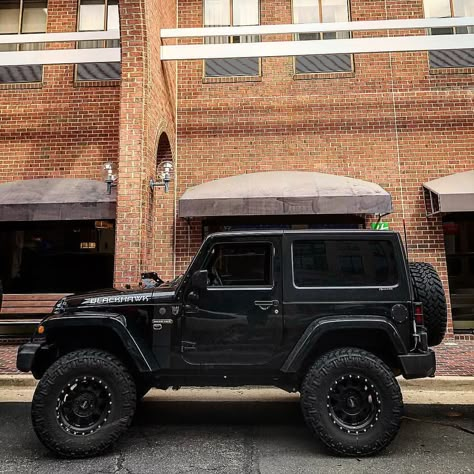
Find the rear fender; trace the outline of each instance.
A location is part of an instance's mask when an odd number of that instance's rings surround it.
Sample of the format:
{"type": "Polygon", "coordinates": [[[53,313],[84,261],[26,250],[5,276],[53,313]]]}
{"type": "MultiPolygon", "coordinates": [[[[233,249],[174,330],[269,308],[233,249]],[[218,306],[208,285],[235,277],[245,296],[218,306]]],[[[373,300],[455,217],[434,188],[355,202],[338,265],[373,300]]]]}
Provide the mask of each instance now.
{"type": "MultiPolygon", "coordinates": [[[[379,316],[351,316],[334,316],[317,319],[309,325],[290,353],[280,370],[285,373],[296,373],[303,365],[308,356],[317,349],[318,345],[323,339],[339,331],[356,330],[367,330],[368,336],[371,331],[383,332],[388,338],[392,346],[390,349],[396,355],[408,353],[406,347],[395,326],[391,321],[379,316]]],[[[356,346],[361,347],[360,343],[356,346]]]]}

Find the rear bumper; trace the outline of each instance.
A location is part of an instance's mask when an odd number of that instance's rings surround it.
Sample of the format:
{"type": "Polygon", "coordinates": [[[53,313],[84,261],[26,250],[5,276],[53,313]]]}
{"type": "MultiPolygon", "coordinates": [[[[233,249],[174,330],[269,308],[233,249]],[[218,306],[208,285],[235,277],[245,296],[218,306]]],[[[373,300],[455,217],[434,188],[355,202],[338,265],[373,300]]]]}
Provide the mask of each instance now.
{"type": "Polygon", "coordinates": [[[28,372],[32,371],[33,364],[38,352],[41,348],[44,343],[37,343],[31,342],[20,346],[18,350],[17,357],[17,369],[23,372],[28,372]]]}
{"type": "Polygon", "coordinates": [[[405,355],[400,355],[399,358],[401,364],[403,376],[407,379],[430,377],[434,376],[436,369],[436,360],[434,351],[428,349],[426,352],[412,353],[405,355]]]}

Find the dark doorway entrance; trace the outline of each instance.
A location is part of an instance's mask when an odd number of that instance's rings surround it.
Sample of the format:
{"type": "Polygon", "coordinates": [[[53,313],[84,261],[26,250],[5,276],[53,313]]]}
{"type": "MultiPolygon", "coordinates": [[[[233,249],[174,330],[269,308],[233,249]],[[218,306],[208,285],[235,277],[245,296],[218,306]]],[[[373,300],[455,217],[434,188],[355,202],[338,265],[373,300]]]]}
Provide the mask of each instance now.
{"type": "Polygon", "coordinates": [[[451,298],[454,331],[457,333],[474,333],[474,213],[447,214],[443,220],[443,224],[449,282],[451,298]]]}
{"type": "Polygon", "coordinates": [[[0,279],[3,283],[5,293],[67,293],[94,290],[98,288],[111,287],[113,283],[113,275],[115,240],[115,228],[114,221],[56,221],[54,222],[5,222],[0,224],[0,279]]]}

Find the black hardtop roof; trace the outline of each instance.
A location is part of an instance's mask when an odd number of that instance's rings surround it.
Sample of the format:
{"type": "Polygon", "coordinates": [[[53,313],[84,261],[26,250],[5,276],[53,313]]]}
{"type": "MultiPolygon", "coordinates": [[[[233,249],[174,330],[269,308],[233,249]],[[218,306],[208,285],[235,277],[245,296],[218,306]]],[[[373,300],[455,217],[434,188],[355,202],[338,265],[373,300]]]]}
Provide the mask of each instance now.
{"type": "Polygon", "coordinates": [[[381,236],[382,235],[398,235],[398,232],[389,230],[379,231],[364,229],[307,229],[293,230],[275,229],[273,230],[257,230],[231,231],[217,232],[209,234],[207,238],[222,237],[233,237],[265,235],[272,236],[280,236],[285,234],[296,235],[361,235],[381,236]]]}

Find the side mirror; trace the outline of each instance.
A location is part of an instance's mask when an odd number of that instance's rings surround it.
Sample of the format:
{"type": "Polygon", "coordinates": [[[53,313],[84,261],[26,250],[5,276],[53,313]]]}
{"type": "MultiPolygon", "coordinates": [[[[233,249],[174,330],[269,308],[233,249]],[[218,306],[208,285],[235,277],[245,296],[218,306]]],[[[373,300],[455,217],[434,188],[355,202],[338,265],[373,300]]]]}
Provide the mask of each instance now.
{"type": "Polygon", "coordinates": [[[191,282],[192,286],[193,289],[204,290],[207,288],[208,278],[208,271],[206,270],[199,270],[195,272],[194,272],[191,278],[191,282]]]}

